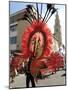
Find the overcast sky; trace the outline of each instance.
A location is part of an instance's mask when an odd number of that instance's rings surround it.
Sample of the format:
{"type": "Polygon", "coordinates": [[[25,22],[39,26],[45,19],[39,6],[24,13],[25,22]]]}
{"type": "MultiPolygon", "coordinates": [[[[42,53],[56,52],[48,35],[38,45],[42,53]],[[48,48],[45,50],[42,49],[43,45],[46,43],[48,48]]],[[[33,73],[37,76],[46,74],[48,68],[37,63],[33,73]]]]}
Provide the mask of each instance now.
{"type": "MultiPolygon", "coordinates": [[[[62,38],[62,42],[65,46],[65,5],[57,5],[56,3],[55,8],[58,8],[58,12],[60,21],[61,28],[62,38]]],[[[36,4],[34,3],[30,3],[16,2],[10,2],[10,14],[14,13],[25,8],[26,6],[26,5],[30,4],[34,6],[36,9],[36,4]]],[[[48,26],[51,30],[53,34],[54,30],[55,18],[56,12],[50,19],[47,24],[48,24],[48,26]]],[[[43,17],[46,11],[46,4],[43,4],[42,13],[42,15],[43,17]]],[[[41,5],[39,3],[38,7],[39,5],[39,11],[40,13],[40,9],[41,5]]]]}

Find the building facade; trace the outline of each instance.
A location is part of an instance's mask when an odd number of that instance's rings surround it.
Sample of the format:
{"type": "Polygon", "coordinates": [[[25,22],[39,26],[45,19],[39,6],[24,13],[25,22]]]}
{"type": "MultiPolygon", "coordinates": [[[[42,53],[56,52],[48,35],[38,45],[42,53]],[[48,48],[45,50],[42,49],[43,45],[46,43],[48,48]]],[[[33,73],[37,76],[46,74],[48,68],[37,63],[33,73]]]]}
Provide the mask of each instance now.
{"type": "Polygon", "coordinates": [[[21,44],[22,38],[24,31],[26,28],[27,27],[30,25],[29,22],[25,21],[27,20],[21,20],[23,19],[18,20],[19,18],[23,18],[23,17],[26,12],[26,10],[24,9],[22,10],[17,12],[11,15],[10,16],[10,24],[9,37],[9,42],[10,40],[9,44],[10,52],[12,52],[16,50],[21,50],[21,44]]]}

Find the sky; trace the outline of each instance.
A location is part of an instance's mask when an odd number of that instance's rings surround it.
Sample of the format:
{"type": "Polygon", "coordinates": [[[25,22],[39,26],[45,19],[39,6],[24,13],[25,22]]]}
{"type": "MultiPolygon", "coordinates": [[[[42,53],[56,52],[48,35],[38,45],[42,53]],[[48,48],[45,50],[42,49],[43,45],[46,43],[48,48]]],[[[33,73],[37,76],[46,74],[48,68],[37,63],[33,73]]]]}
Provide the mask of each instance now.
{"type": "MultiPolygon", "coordinates": [[[[55,8],[59,9],[58,10],[58,13],[60,21],[61,29],[62,38],[62,42],[65,46],[65,5],[61,5],[55,4],[55,8]]],[[[10,14],[12,14],[16,12],[25,8],[27,7],[25,6],[29,4],[32,5],[36,8],[36,3],[31,3],[19,2],[15,2],[11,1],[10,4],[10,14]]],[[[48,26],[51,30],[53,34],[54,30],[55,18],[56,12],[50,19],[47,24],[48,24],[48,26]]],[[[42,12],[42,16],[43,18],[46,11],[46,4],[43,4],[42,12]]],[[[39,9],[39,13],[40,11],[41,4],[38,4],[39,9]]]]}

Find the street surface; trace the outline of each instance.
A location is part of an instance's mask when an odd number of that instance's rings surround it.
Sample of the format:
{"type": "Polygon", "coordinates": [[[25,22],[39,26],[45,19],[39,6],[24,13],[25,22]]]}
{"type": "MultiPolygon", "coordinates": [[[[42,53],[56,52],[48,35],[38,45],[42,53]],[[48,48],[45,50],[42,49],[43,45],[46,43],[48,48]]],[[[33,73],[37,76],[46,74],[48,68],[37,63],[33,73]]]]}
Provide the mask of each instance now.
{"type": "MultiPolygon", "coordinates": [[[[64,69],[63,71],[57,71],[56,74],[51,75],[47,77],[44,79],[39,79],[37,83],[36,82],[36,86],[39,86],[37,87],[42,86],[46,86],[59,85],[65,85],[65,76],[62,77],[61,75],[65,73],[64,69]]],[[[12,83],[10,83],[10,88],[20,88],[18,87],[22,88],[20,87],[25,88],[26,86],[26,78],[25,74],[20,74],[20,75],[15,77],[14,80],[14,82],[12,83]]],[[[31,83],[30,86],[31,88],[31,83]]]]}

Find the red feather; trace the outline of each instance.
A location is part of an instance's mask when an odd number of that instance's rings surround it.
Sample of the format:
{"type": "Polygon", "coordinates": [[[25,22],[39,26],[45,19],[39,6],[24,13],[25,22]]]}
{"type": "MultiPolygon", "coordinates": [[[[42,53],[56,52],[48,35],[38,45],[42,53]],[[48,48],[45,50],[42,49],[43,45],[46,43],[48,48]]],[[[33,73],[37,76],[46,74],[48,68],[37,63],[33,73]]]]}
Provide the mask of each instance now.
{"type": "Polygon", "coordinates": [[[30,51],[28,45],[29,39],[32,32],[36,32],[37,29],[39,32],[39,29],[42,33],[43,31],[46,37],[46,43],[44,43],[46,47],[45,48],[43,52],[42,56],[46,56],[50,55],[52,48],[51,49],[52,45],[52,34],[50,30],[47,26],[46,23],[45,23],[41,21],[37,22],[38,21],[34,20],[31,25],[27,28],[26,29],[23,35],[22,40],[22,51],[24,58],[28,58],[29,56],[30,51]]]}

